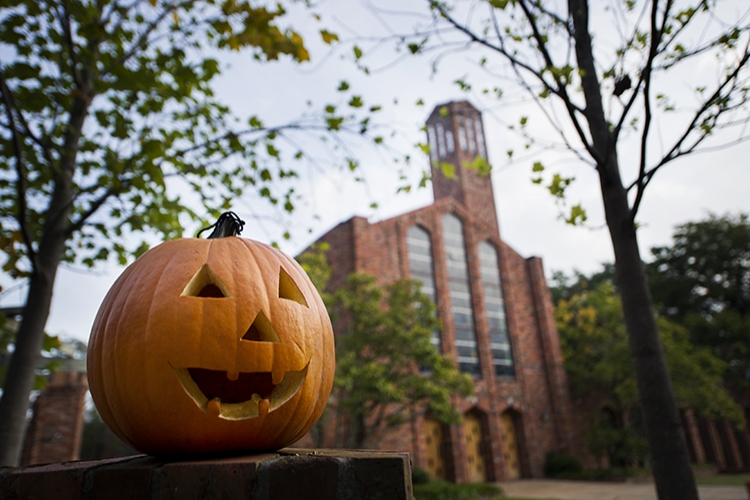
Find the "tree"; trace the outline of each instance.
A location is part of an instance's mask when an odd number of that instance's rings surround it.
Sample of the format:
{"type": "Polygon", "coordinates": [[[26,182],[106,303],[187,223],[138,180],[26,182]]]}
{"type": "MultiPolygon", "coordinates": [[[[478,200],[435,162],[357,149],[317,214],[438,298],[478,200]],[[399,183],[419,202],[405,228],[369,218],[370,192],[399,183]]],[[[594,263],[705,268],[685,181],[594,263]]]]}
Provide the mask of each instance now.
{"type": "Polygon", "coordinates": [[[729,364],[724,378],[733,388],[744,392],[747,398],[750,387],[748,376],[750,368],[750,222],[746,214],[718,216],[711,214],[705,219],[697,222],[689,222],[676,228],[671,246],[656,247],[651,249],[654,259],[647,267],[654,300],[659,305],[661,313],[682,323],[689,329],[693,343],[711,348],[715,354],[729,364]]]}
{"type": "MultiPolygon", "coordinates": [[[[291,212],[294,208],[292,187],[283,192],[283,182],[296,176],[294,168],[282,168],[279,141],[295,131],[343,132],[355,118],[336,111],[335,105],[282,126],[267,126],[256,116],[241,124],[214,96],[211,85],[222,66],[210,54],[222,50],[247,50],[261,63],[286,55],[298,63],[310,59],[299,33],[278,25],[286,11],[280,3],[272,7],[245,0],[134,0],[8,0],[0,9],[0,43],[4,45],[0,74],[0,245],[6,259],[2,269],[14,279],[28,279],[28,294],[0,405],[0,466],[17,464],[29,394],[49,312],[56,271],[62,261],[90,266],[113,255],[123,264],[149,247],[139,233],[158,234],[167,239],[181,236],[184,221],[202,214],[188,206],[202,203],[213,216],[252,187],[260,198],[291,212]]],[[[352,130],[366,132],[368,121],[361,121],[352,130]]],[[[323,41],[332,41],[336,36],[322,29],[323,41]]],[[[351,103],[352,111],[362,107],[361,99],[351,103]]]]}
{"type": "MultiPolygon", "coordinates": [[[[651,455],[657,492],[660,499],[697,500],[697,492],[657,326],[638,241],[636,220],[647,186],[666,165],[705,148],[727,146],[744,140],[749,87],[750,29],[747,23],[747,6],[729,8],[725,14],[719,1],[696,0],[679,6],[672,0],[631,0],[604,3],[579,0],[544,2],[537,0],[488,0],[465,2],[446,0],[425,0],[433,17],[408,33],[394,35],[400,49],[416,54],[437,53],[434,64],[458,51],[466,50],[483,70],[496,77],[497,86],[480,90],[488,96],[522,95],[537,105],[547,127],[534,137],[526,115],[515,126],[528,141],[526,146],[552,149],[562,145],[577,163],[588,165],[598,177],[606,221],[614,249],[616,274],[651,455]],[[679,80],[694,90],[687,97],[674,89],[673,82],[679,80]],[[716,61],[711,71],[693,71],[697,61],[711,64],[716,61]],[[633,137],[626,153],[622,146],[628,136],[633,137]],[[555,134],[559,141],[549,141],[550,134],[555,134]]],[[[541,161],[533,163],[534,183],[546,183],[550,193],[564,203],[566,190],[574,178],[547,171],[541,161]]],[[[584,208],[575,204],[566,216],[569,223],[581,223],[587,216],[584,208]]],[[[456,83],[464,89],[472,88],[468,78],[459,78],[456,83]]]]}
{"type": "MultiPolygon", "coordinates": [[[[557,303],[556,316],[563,355],[573,395],[584,401],[585,406],[605,411],[603,416],[599,410],[593,415],[595,423],[588,431],[590,451],[600,456],[607,451],[612,462],[627,465],[646,457],[647,451],[639,434],[641,407],[638,400],[637,386],[632,364],[628,360],[628,340],[626,335],[621,302],[611,282],[606,281],[588,288],[585,277],[578,280],[575,292],[557,303]]],[[[714,419],[727,417],[738,425],[744,424],[743,410],[732,399],[722,384],[722,377],[727,365],[706,347],[695,346],[690,342],[688,330],[680,324],[660,316],[658,323],[660,337],[674,385],[676,401],[679,408],[693,410],[699,415],[714,419]]]]}
{"type": "Polygon", "coordinates": [[[471,379],[465,374],[461,374],[449,357],[440,354],[430,341],[431,332],[440,327],[432,300],[420,292],[421,283],[411,280],[400,280],[386,287],[385,295],[373,277],[362,273],[354,273],[348,277],[345,285],[334,293],[332,312],[339,321],[337,353],[337,372],[334,384],[334,392],[337,409],[348,419],[348,432],[341,443],[346,447],[365,448],[385,430],[400,425],[411,418],[428,414],[445,423],[460,423],[460,415],[450,402],[453,394],[469,395],[472,391],[471,379]]]}

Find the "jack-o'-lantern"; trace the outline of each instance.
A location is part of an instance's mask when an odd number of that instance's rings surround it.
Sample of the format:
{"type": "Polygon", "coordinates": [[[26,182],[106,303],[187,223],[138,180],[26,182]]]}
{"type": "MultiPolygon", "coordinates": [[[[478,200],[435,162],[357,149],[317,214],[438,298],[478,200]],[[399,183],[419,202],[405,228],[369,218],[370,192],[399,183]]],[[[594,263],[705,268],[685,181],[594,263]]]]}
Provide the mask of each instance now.
{"type": "Polygon", "coordinates": [[[87,363],[90,392],[103,420],[122,439],[140,451],[153,454],[203,453],[236,450],[273,450],[294,443],[310,429],[322,414],[332,387],[335,368],[334,340],[330,320],[320,297],[302,268],[291,258],[267,245],[236,236],[244,224],[232,213],[223,214],[209,239],[191,238],[168,241],[146,252],[123,272],[104,299],[93,326],[89,342],[87,363]]]}

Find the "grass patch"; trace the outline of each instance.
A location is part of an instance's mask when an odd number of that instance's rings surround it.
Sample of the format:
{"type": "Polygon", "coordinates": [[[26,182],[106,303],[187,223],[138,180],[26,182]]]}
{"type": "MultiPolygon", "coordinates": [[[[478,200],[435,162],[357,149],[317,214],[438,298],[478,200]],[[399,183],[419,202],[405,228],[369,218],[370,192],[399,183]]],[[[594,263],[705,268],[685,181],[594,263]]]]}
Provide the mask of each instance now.
{"type": "Polygon", "coordinates": [[[503,497],[503,490],[494,484],[484,483],[457,484],[440,481],[433,481],[426,484],[416,484],[413,487],[415,500],[466,500],[503,498],[503,500],[509,500],[503,497]]]}
{"type": "Polygon", "coordinates": [[[587,481],[611,481],[616,482],[638,477],[651,475],[651,471],[647,469],[631,467],[613,467],[615,468],[595,469],[590,469],[578,471],[570,471],[557,474],[554,479],[576,480],[587,481]]]}
{"type": "Polygon", "coordinates": [[[731,474],[725,473],[720,474],[710,475],[696,475],[696,482],[700,485],[711,485],[734,486],[744,486],[746,482],[750,482],[750,473],[731,474]]]}

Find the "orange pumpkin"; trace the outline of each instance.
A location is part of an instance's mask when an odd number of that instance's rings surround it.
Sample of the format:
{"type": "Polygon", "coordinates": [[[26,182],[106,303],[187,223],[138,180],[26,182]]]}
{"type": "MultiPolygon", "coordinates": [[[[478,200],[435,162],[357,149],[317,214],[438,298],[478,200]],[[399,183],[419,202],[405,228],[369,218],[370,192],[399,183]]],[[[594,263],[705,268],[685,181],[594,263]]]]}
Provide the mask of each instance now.
{"type": "MultiPolygon", "coordinates": [[[[114,284],[101,305],[90,335],[87,362],[90,391],[102,419],[120,438],[142,452],[154,454],[202,453],[236,450],[274,450],[296,442],[313,426],[323,412],[332,387],[335,368],[334,340],[331,324],[323,302],[308,277],[295,260],[267,245],[235,236],[215,237],[226,230],[226,224],[219,224],[220,230],[207,239],[193,238],[169,241],[151,249],[129,266],[114,284]]],[[[237,235],[241,226],[227,233],[237,235]]]]}

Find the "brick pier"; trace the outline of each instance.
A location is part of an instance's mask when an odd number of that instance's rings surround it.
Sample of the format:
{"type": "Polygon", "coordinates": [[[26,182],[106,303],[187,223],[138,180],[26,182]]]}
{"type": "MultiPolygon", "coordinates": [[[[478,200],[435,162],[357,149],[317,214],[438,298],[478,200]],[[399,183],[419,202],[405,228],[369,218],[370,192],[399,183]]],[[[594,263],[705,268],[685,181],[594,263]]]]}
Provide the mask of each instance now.
{"type": "Polygon", "coordinates": [[[218,458],[173,461],[142,455],[130,457],[57,463],[25,467],[0,469],[0,498],[7,500],[23,499],[50,500],[110,500],[143,499],[160,500],[183,499],[187,500],[214,499],[282,500],[303,498],[307,500],[392,499],[412,499],[411,469],[408,454],[396,452],[294,449],[288,448],[274,453],[218,458]]]}

